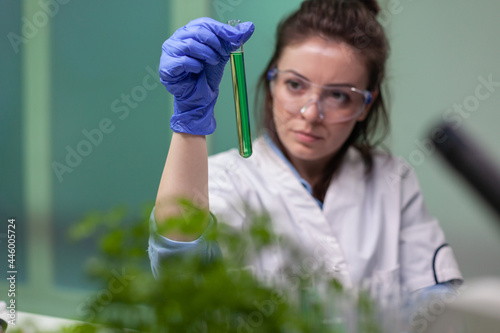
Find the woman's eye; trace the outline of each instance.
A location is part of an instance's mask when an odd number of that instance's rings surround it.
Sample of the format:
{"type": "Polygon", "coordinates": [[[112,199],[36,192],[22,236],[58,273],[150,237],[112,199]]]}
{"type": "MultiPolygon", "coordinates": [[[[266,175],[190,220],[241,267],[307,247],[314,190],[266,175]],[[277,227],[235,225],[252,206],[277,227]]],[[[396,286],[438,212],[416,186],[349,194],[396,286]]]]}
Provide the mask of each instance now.
{"type": "Polygon", "coordinates": [[[332,90],[329,95],[329,97],[334,99],[338,102],[345,103],[349,101],[349,95],[342,91],[332,90]]]}
{"type": "Polygon", "coordinates": [[[290,90],[295,91],[300,90],[302,88],[302,84],[300,82],[296,81],[288,80],[286,83],[286,84],[290,90]]]}

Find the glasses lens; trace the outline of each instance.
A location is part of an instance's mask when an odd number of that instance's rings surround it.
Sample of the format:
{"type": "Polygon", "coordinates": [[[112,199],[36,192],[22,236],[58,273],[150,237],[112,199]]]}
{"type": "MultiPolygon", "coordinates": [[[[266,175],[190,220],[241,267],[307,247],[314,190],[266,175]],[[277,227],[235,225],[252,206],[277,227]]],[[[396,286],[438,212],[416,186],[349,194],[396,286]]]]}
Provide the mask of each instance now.
{"type": "Polygon", "coordinates": [[[279,104],[290,113],[299,113],[302,108],[312,100],[318,100],[325,121],[330,122],[337,122],[349,120],[359,115],[363,111],[365,103],[365,99],[363,94],[348,86],[321,86],[315,85],[300,77],[290,72],[279,72],[272,84],[273,93],[274,97],[279,104]]]}
{"type": "Polygon", "coordinates": [[[330,87],[324,89],[322,98],[320,102],[322,109],[325,114],[325,118],[337,121],[350,119],[359,115],[365,105],[364,100],[364,95],[354,90],[350,87],[330,87]]]}

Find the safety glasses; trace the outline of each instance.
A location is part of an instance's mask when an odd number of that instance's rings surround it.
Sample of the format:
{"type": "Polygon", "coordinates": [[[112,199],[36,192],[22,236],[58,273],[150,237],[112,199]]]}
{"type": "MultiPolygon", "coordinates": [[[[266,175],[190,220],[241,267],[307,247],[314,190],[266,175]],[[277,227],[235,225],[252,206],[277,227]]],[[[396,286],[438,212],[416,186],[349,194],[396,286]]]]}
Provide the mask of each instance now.
{"type": "Polygon", "coordinates": [[[312,83],[305,78],[292,71],[282,71],[277,68],[273,68],[268,73],[267,78],[270,80],[271,92],[275,101],[281,105],[284,109],[293,114],[304,113],[311,105],[316,104],[318,109],[319,115],[322,120],[329,123],[335,123],[347,121],[357,117],[361,115],[365,109],[367,105],[371,103],[373,97],[370,91],[358,89],[352,86],[346,85],[320,85],[312,83]]]}

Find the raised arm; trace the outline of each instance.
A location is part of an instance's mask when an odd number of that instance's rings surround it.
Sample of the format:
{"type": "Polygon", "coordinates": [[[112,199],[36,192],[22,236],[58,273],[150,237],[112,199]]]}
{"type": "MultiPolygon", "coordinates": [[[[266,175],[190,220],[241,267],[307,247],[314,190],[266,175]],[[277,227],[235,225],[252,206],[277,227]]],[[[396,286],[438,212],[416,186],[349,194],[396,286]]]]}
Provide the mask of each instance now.
{"type": "MultiPolygon", "coordinates": [[[[194,201],[199,207],[208,209],[209,205],[208,196],[208,165],[206,140],[205,136],[174,132],[171,141],[167,158],[161,179],[156,199],[155,210],[155,220],[160,223],[169,217],[182,214],[180,208],[176,203],[176,198],[188,198],[194,201]]],[[[206,227],[207,222],[203,225],[192,227],[196,231],[190,235],[183,234],[178,230],[173,230],[164,236],[170,239],[178,241],[191,241],[196,239],[206,227]]]]}
{"type": "MultiPolygon", "coordinates": [[[[161,80],[167,89],[174,97],[174,114],[169,125],[174,131],[156,199],[155,218],[159,225],[169,217],[179,215],[182,210],[175,201],[180,197],[192,200],[199,206],[208,210],[208,156],[205,136],[215,131],[216,124],[213,112],[223,71],[231,51],[236,49],[252,35],[255,26],[250,22],[245,22],[235,28],[208,18],[200,18],[179,29],[163,44],[159,71],[161,80]]],[[[188,235],[174,229],[164,236],[173,240],[184,241],[196,240],[206,227],[207,220],[203,226],[193,226],[194,233],[188,235]]]]}

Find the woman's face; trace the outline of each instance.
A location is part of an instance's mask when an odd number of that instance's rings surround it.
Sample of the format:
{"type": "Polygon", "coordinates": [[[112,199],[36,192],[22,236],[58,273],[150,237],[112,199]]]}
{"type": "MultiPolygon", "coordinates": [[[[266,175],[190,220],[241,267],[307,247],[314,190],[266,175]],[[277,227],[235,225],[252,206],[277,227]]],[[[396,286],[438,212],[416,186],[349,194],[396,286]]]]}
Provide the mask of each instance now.
{"type": "MultiPolygon", "coordinates": [[[[336,84],[346,84],[364,90],[368,87],[368,73],[365,65],[361,57],[345,44],[326,40],[317,37],[307,38],[304,42],[285,47],[280,58],[277,63],[277,68],[281,71],[292,71],[315,85],[313,89],[313,100],[320,100],[321,90],[317,85],[326,86],[336,84]]],[[[317,161],[330,159],[338,150],[349,136],[357,121],[364,120],[370,106],[365,107],[362,114],[352,119],[339,123],[327,122],[320,118],[320,113],[318,109],[318,103],[311,103],[304,112],[291,113],[282,105],[288,101],[283,102],[273,95],[273,116],[278,135],[292,160],[317,161]]]]}

